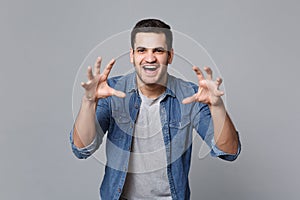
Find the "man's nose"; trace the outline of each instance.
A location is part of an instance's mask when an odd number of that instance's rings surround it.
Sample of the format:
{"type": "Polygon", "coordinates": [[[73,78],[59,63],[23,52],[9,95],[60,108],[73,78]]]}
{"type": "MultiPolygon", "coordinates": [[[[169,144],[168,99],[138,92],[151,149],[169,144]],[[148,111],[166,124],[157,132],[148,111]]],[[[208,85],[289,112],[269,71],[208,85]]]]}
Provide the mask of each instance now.
{"type": "Polygon", "coordinates": [[[145,61],[149,63],[152,63],[156,61],[156,59],[155,54],[151,51],[147,51],[145,58],[145,61]]]}

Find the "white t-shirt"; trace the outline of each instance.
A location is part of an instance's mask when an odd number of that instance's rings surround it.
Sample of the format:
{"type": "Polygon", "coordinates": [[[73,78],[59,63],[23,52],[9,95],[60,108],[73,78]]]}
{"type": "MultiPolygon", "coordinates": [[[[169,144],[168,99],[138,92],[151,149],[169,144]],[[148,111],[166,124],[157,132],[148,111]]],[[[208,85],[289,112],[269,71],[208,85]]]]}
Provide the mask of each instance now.
{"type": "Polygon", "coordinates": [[[134,132],[132,143],[132,150],[130,158],[127,176],[121,197],[124,199],[134,200],[139,199],[153,199],[168,200],[172,199],[167,174],[167,164],[165,146],[163,139],[162,128],[160,118],[160,103],[162,96],[155,99],[146,98],[139,90],[142,101],[134,132]]]}

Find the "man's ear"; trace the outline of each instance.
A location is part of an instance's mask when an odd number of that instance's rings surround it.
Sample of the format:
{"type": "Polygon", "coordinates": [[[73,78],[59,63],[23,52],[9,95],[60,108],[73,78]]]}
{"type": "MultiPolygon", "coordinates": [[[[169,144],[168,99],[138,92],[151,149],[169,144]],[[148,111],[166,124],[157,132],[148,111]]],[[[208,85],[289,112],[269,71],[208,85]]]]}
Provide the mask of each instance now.
{"type": "Polygon", "coordinates": [[[169,51],[168,52],[168,64],[171,64],[174,56],[174,52],[173,48],[169,51]]]}
{"type": "Polygon", "coordinates": [[[130,62],[133,63],[133,57],[134,51],[131,47],[130,49],[130,62]]]}

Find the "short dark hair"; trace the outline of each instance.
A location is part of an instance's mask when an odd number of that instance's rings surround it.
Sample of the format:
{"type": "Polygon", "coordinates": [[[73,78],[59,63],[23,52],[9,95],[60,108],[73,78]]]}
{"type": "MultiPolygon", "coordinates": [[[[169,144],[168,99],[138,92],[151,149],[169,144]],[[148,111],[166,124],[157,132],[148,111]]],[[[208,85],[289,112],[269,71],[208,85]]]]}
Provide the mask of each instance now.
{"type": "Polygon", "coordinates": [[[173,36],[171,31],[171,27],[169,25],[162,21],[157,19],[144,19],[137,22],[135,26],[131,32],[131,47],[134,48],[135,38],[136,38],[136,34],[140,32],[153,33],[163,33],[165,34],[168,51],[172,49],[173,36]]]}

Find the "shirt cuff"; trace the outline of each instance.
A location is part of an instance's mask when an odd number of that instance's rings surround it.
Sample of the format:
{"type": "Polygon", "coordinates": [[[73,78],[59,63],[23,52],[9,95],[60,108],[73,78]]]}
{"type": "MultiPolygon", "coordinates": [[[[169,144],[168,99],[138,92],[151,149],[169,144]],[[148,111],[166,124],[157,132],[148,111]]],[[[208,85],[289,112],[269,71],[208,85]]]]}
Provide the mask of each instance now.
{"type": "Polygon", "coordinates": [[[241,148],[240,141],[238,145],[238,150],[236,154],[233,154],[227,153],[223,151],[218,148],[215,142],[214,138],[213,136],[212,142],[212,146],[211,155],[214,157],[218,157],[224,160],[230,161],[234,161],[238,156],[240,154],[241,148]]]}
{"type": "Polygon", "coordinates": [[[96,135],[93,141],[88,145],[82,148],[78,148],[74,143],[73,136],[73,128],[72,131],[70,133],[70,141],[73,153],[74,153],[77,158],[81,159],[85,159],[87,158],[95,152],[99,145],[98,137],[96,135]]]}

